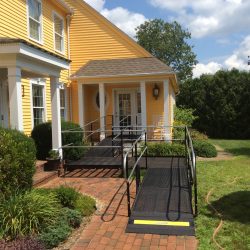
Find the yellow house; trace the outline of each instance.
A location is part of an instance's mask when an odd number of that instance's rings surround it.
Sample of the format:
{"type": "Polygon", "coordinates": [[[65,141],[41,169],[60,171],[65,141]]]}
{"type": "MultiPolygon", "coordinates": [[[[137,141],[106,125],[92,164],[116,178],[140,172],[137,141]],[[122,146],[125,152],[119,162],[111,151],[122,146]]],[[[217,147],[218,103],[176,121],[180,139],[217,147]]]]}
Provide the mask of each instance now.
{"type": "MultiPolygon", "coordinates": [[[[93,121],[98,119],[102,138],[105,136],[105,132],[111,116],[114,127],[129,126],[146,127],[162,125],[166,127],[172,125],[173,119],[173,108],[178,87],[175,74],[172,69],[154,57],[141,47],[133,40],[82,0],[1,0],[0,5],[0,121],[1,126],[16,128],[29,134],[35,125],[52,119],[53,148],[59,148],[61,144],[61,118],[78,123],[83,127],[93,121]]],[[[172,131],[167,128],[164,132],[164,137],[168,138],[172,131]]]]}

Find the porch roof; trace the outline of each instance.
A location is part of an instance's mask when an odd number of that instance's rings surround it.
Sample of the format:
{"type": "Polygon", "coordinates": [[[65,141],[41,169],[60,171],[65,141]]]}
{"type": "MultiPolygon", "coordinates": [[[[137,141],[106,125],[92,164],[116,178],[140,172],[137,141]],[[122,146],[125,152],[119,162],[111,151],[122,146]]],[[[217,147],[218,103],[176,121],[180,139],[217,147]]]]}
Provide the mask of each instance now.
{"type": "Polygon", "coordinates": [[[154,57],[148,57],[144,58],[132,58],[120,59],[98,60],[90,60],[87,64],[83,66],[70,77],[75,78],[108,77],[131,76],[159,75],[175,74],[172,68],[168,66],[164,63],[158,59],[154,57]]]}
{"type": "Polygon", "coordinates": [[[28,46],[29,47],[34,48],[47,54],[64,61],[68,63],[69,63],[72,61],[66,58],[56,54],[48,51],[27,41],[23,39],[15,38],[4,37],[0,37],[0,45],[17,44],[23,44],[28,46]]]}

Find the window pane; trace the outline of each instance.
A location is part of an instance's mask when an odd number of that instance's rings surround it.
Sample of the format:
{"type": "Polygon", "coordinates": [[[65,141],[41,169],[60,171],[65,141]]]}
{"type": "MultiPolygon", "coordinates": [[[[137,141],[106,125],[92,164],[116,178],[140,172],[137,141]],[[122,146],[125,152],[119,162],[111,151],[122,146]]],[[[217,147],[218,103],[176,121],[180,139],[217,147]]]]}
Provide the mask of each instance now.
{"type": "Polygon", "coordinates": [[[38,125],[39,124],[44,122],[44,98],[43,94],[44,90],[44,86],[37,85],[33,85],[32,87],[33,101],[33,116],[34,126],[38,125]]]}
{"type": "Polygon", "coordinates": [[[56,50],[61,51],[63,50],[63,41],[62,37],[58,36],[60,35],[55,34],[55,46],[56,50]]]}
{"type": "Polygon", "coordinates": [[[29,0],[29,16],[38,21],[39,23],[40,19],[41,11],[41,6],[40,2],[39,2],[35,0],[29,0]]]}
{"type": "Polygon", "coordinates": [[[54,16],[54,26],[55,32],[62,36],[63,34],[63,20],[56,16],[54,16]]]}
{"type": "Polygon", "coordinates": [[[30,33],[30,37],[37,40],[40,40],[40,24],[35,21],[31,19],[29,19],[29,25],[30,33]]]}
{"type": "Polygon", "coordinates": [[[65,91],[66,90],[62,89],[60,91],[60,103],[61,109],[63,107],[64,109],[65,105],[65,91]]]}

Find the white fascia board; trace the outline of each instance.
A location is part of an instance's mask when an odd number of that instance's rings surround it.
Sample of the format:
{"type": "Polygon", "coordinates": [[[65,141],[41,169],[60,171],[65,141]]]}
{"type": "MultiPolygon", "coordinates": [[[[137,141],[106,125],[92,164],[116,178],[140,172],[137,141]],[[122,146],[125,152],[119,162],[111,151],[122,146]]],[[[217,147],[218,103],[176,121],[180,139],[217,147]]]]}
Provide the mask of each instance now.
{"type": "Polygon", "coordinates": [[[54,56],[48,54],[44,52],[28,46],[24,44],[21,44],[20,47],[20,51],[19,53],[42,61],[59,67],[63,69],[69,69],[69,62],[67,62],[54,56]]]}
{"type": "Polygon", "coordinates": [[[163,75],[169,75],[167,74],[171,75],[176,73],[170,71],[168,72],[161,72],[143,73],[127,74],[108,75],[104,75],[88,76],[76,76],[70,77],[71,80],[78,79],[84,79],[89,78],[87,79],[104,78],[111,78],[122,77],[139,76],[150,76],[150,75],[154,76],[163,75]]]}
{"type": "Polygon", "coordinates": [[[15,44],[6,44],[0,45],[0,54],[19,54],[24,55],[30,58],[36,59],[45,63],[51,64],[51,65],[59,67],[59,68],[68,70],[70,67],[70,63],[63,60],[47,53],[39,50],[40,49],[33,48],[24,44],[17,43],[15,44]]]}

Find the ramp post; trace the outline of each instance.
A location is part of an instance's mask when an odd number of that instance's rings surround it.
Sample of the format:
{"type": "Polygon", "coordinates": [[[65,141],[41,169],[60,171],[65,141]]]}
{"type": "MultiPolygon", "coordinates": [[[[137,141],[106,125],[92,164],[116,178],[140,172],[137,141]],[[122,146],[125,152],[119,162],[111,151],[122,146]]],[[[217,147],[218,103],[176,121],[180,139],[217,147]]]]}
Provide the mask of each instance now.
{"type": "Polygon", "coordinates": [[[129,174],[128,167],[128,157],[126,160],[126,181],[127,189],[126,187],[127,191],[127,199],[128,213],[129,218],[131,214],[130,201],[130,186],[128,178],[129,174]]]}
{"type": "Polygon", "coordinates": [[[141,165],[137,164],[136,169],[136,195],[137,195],[139,190],[140,184],[140,166],[141,165]]]}

